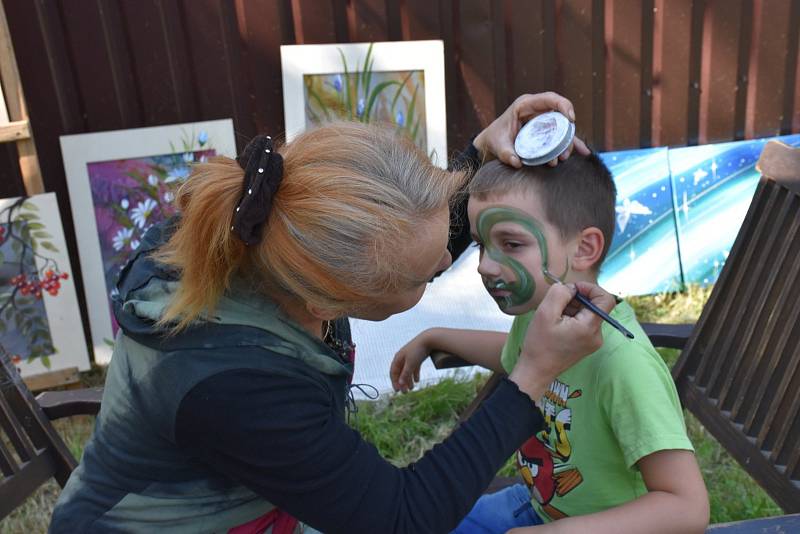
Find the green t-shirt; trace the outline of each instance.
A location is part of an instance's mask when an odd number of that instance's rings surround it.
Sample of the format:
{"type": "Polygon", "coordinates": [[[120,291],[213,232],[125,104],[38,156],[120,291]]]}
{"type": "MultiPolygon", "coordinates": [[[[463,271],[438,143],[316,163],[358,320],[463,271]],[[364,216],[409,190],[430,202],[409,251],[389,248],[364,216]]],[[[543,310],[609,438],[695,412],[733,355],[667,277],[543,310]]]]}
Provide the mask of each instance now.
{"type": "MultiPolygon", "coordinates": [[[[602,325],[603,347],[560,375],[551,385],[539,404],[545,417],[545,429],[525,443],[517,453],[518,468],[531,490],[534,509],[545,521],[597,512],[628,502],[644,494],[647,490],[636,464],[642,457],[661,450],[673,449],[694,450],[688,438],[678,396],[668,368],[639,325],[632,308],[623,301],[610,314],[636,336],[630,341],[607,323],[602,325]]],[[[512,370],[518,358],[533,311],[515,318],[502,354],[502,364],[507,373],[512,370]]]]}

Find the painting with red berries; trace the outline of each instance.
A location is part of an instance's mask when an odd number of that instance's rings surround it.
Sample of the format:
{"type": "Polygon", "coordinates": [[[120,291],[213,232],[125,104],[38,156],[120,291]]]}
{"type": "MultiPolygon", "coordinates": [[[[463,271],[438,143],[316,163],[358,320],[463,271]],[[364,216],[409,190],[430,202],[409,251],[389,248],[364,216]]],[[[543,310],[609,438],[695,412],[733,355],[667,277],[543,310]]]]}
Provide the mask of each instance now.
{"type": "Polygon", "coordinates": [[[80,314],[55,194],[49,194],[0,200],[0,342],[24,376],[71,367],[85,370],[89,368],[89,359],[80,319],[80,314]]]}

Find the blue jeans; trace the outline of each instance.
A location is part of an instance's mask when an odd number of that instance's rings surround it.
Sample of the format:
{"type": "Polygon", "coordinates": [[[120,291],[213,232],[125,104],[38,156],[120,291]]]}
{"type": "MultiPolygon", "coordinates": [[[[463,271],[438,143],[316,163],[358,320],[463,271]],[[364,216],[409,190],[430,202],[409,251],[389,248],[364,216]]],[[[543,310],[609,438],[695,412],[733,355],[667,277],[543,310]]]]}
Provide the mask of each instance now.
{"type": "Polygon", "coordinates": [[[523,484],[516,484],[492,494],[482,496],[475,504],[469,513],[451,534],[504,534],[507,530],[518,527],[539,525],[543,523],[542,519],[538,516],[531,505],[529,489],[523,484]]]}

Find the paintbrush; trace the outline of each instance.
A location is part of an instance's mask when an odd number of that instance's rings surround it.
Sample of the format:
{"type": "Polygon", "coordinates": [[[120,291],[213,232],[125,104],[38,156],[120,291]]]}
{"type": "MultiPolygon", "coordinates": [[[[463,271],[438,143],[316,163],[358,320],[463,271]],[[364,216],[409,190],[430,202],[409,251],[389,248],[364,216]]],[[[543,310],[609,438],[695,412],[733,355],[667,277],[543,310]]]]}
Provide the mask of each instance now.
{"type": "MultiPolygon", "coordinates": [[[[576,290],[576,294],[574,298],[585,307],[603,319],[629,339],[634,339],[634,335],[616,320],[591,302],[592,301],[576,290]]],[[[559,279],[545,268],[542,273],[554,283],[563,283],[559,279]]]]}

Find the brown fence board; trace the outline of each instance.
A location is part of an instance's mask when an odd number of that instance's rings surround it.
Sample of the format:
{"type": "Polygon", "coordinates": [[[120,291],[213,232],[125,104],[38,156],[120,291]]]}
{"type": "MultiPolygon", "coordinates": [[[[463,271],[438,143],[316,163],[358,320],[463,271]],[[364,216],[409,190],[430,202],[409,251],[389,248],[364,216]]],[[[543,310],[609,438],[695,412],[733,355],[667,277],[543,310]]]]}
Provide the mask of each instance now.
{"type": "Polygon", "coordinates": [[[438,39],[443,38],[440,28],[440,2],[433,0],[406,0],[403,4],[403,8],[400,13],[401,31],[401,39],[406,40],[419,40],[438,39]]]}
{"type": "Polygon", "coordinates": [[[706,4],[703,32],[703,46],[700,83],[699,143],[707,143],[735,138],[735,113],[730,112],[737,107],[737,92],[740,88],[738,79],[740,34],[743,6],[743,0],[720,1],[710,0],[706,4]]]}
{"type": "Polygon", "coordinates": [[[607,113],[605,119],[605,148],[623,148],[638,147],[640,143],[640,133],[637,129],[619,127],[623,124],[640,124],[641,116],[642,86],[642,2],[635,0],[606,0],[605,5],[605,32],[606,62],[605,105],[607,113]]]}
{"type": "Polygon", "coordinates": [[[692,0],[655,0],[654,9],[652,95],[652,144],[657,146],[684,145],[688,140],[689,78],[690,52],[692,21],[692,0]]]}
{"type": "Polygon", "coordinates": [[[512,99],[521,94],[541,92],[552,88],[552,76],[551,69],[546,68],[546,56],[550,57],[549,66],[553,64],[552,58],[554,50],[552,45],[553,27],[546,22],[543,1],[517,0],[506,0],[504,7],[504,32],[506,47],[507,90],[508,97],[512,99]]]}
{"type": "Polygon", "coordinates": [[[348,3],[348,15],[350,22],[350,40],[353,42],[364,42],[385,41],[389,39],[389,27],[387,15],[387,8],[386,1],[382,0],[351,0],[348,3]]]}

